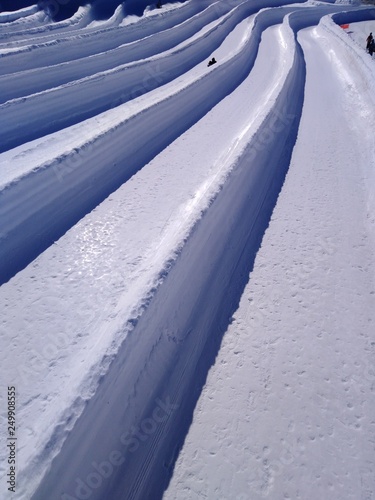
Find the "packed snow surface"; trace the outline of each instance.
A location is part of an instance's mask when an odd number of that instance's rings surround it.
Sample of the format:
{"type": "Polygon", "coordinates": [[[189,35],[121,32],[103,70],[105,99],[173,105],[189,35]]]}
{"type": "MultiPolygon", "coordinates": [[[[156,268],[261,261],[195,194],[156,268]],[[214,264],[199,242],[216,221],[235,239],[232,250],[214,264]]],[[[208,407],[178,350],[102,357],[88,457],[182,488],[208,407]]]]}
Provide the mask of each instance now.
{"type": "Polygon", "coordinates": [[[323,2],[289,3],[285,0],[191,0],[147,9],[142,17],[127,17],[120,7],[108,21],[94,21],[89,7],[82,7],[72,18],[55,24],[35,6],[12,13],[0,13],[0,295],[1,417],[3,422],[0,445],[1,499],[235,499],[375,499],[375,143],[375,62],[365,50],[367,35],[375,30],[375,8],[353,4],[323,2]],[[9,424],[7,388],[16,387],[15,436],[9,424]],[[10,479],[10,444],[15,442],[16,482],[13,494],[10,479]],[[208,67],[207,62],[214,56],[218,63],[208,67]]]}

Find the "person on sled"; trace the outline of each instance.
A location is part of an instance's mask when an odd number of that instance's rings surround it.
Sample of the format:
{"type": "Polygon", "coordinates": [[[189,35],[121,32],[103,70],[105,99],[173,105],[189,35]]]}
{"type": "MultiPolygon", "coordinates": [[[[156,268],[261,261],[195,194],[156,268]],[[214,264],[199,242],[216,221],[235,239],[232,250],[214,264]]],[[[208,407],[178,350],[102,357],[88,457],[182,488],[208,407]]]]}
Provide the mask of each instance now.
{"type": "Polygon", "coordinates": [[[370,46],[373,40],[372,32],[370,32],[370,33],[366,40],[366,49],[369,53],[370,46]]]}
{"type": "Polygon", "coordinates": [[[375,51],[375,40],[373,39],[370,43],[368,50],[369,53],[371,57],[372,57],[372,56],[375,51]]]}

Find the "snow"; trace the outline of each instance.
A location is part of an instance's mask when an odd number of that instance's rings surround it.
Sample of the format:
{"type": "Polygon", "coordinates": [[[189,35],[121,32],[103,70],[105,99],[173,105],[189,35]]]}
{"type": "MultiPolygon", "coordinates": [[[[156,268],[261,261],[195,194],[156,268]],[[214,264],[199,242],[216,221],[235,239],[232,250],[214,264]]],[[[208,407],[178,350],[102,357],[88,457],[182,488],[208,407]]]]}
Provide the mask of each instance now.
{"type": "MultiPolygon", "coordinates": [[[[365,200],[367,188],[360,165],[366,165],[368,150],[363,151],[366,123],[356,112],[357,107],[343,85],[353,85],[352,73],[346,76],[340,67],[347,54],[318,28],[303,30],[299,36],[306,57],[307,74],[304,104],[298,138],[286,180],[243,295],[196,408],[192,425],[177,463],[169,489],[164,498],[214,498],[219,490],[221,498],[326,498],[373,498],[375,423],[374,418],[375,387],[373,370],[375,292],[374,285],[374,247],[369,235],[374,232],[374,225],[369,225],[365,200]],[[321,112],[330,109],[323,122],[321,112]],[[345,120],[348,112],[352,121],[345,120]]],[[[369,92],[364,98],[371,103],[372,96],[369,92]]]]}
{"type": "Polygon", "coordinates": [[[16,26],[7,33],[2,28],[0,89],[5,89],[0,110],[1,133],[0,218],[1,235],[0,346],[2,372],[1,415],[4,426],[0,450],[1,498],[40,499],[104,498],[227,499],[294,498],[371,499],[375,495],[374,340],[375,282],[374,63],[364,49],[364,41],[373,27],[374,9],[350,4],[313,2],[289,4],[285,1],[201,2],[193,0],[146,11],[142,18],[127,18],[119,7],[110,21],[91,22],[89,6],[62,23],[45,24],[34,7],[0,15],[0,23],[16,26]],[[6,387],[13,385],[17,391],[17,493],[7,495],[6,387]],[[209,68],[206,63],[213,55],[219,63],[209,68]]]}
{"type": "Polygon", "coordinates": [[[44,12],[40,11],[37,5],[35,5],[13,12],[4,12],[0,13],[0,30],[2,31],[6,30],[8,33],[21,28],[30,27],[33,25],[39,24],[46,21],[46,16],[44,12]]]}
{"type": "MultiPolygon", "coordinates": [[[[44,23],[39,26],[26,29],[23,27],[18,31],[9,32],[9,28],[3,33],[0,32],[0,40],[4,48],[15,46],[17,47],[28,43],[31,37],[34,44],[41,40],[45,41],[49,38],[56,38],[56,30],[59,34],[67,32],[69,33],[73,30],[85,27],[90,21],[90,15],[89,17],[90,8],[87,6],[78,9],[77,13],[68,20],[55,23],[53,23],[50,19],[48,23],[44,23]],[[50,35],[45,32],[54,32],[50,35]],[[42,38],[38,37],[42,34],[42,38]]],[[[43,14],[39,12],[39,16],[43,19],[43,14]]]]}

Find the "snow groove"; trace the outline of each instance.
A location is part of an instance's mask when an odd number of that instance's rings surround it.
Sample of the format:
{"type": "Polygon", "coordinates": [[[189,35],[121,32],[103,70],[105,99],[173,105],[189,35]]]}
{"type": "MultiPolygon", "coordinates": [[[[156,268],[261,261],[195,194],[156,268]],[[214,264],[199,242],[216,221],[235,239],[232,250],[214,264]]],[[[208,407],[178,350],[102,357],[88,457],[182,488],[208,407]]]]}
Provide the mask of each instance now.
{"type": "Polygon", "coordinates": [[[172,269],[122,347],[106,376],[65,442],[61,451],[54,461],[51,470],[34,495],[33,500],[43,499],[47,491],[60,495],[74,495],[74,477],[86,478],[90,472],[89,460],[82,459],[82,454],[95,458],[100,463],[121,445],[120,436],[125,435],[124,461],[119,470],[91,494],[92,499],[101,499],[104,493],[114,499],[160,498],[168,483],[176,454],[188,427],[199,390],[204,382],[208,368],[213,363],[221,337],[238,302],[262,236],[282,185],[297,134],[302,107],[305,76],[304,61],[301,49],[292,36],[292,43],[295,47],[291,65],[274,104],[262,125],[244,149],[230,177],[191,235],[172,269]],[[148,419],[158,401],[169,401],[172,409],[166,421],[146,440],[139,443],[135,454],[129,445],[132,432],[148,419]],[[109,436],[100,409],[102,402],[111,399],[122,402],[111,406],[111,431],[109,436]],[[102,436],[105,432],[107,445],[98,451],[89,437],[94,430],[102,436]],[[272,148],[261,147],[263,138],[272,131],[272,148]],[[214,294],[207,308],[201,308],[201,299],[214,294]],[[66,456],[77,458],[70,462],[71,471],[66,469],[66,456]],[[113,395],[114,387],[118,388],[118,396],[113,395]],[[223,227],[223,219],[232,221],[223,227]],[[126,388],[121,384],[121,380],[127,380],[126,388]],[[176,311],[172,321],[170,311],[176,311]],[[80,437],[78,453],[78,442],[75,434],[80,437]]]}
{"type": "MultiPolygon", "coordinates": [[[[68,127],[105,111],[114,106],[118,101],[126,102],[139,93],[147,92],[176,78],[209,56],[234,28],[240,22],[258,9],[263,2],[245,1],[216,23],[207,31],[181,44],[174,50],[150,59],[144,59],[139,63],[130,63],[93,76],[33,95],[24,97],[10,101],[0,106],[0,151],[4,151],[52,132],[68,127]],[[147,82],[147,85],[140,86],[137,82],[147,82]]],[[[144,43],[138,47],[132,47],[132,59],[139,59],[144,51],[144,43]]],[[[173,31],[179,38],[181,29],[173,31]]]]}
{"type": "MultiPolygon", "coordinates": [[[[71,31],[84,28],[92,19],[89,14],[90,10],[90,6],[80,7],[75,15],[68,20],[55,23],[51,21],[48,23],[44,23],[39,26],[25,28],[25,26],[21,26],[19,31],[14,31],[2,33],[0,30],[0,45],[1,49],[5,49],[9,47],[20,46],[27,44],[29,39],[32,38],[34,43],[46,40],[49,38],[53,39],[61,34],[70,34],[71,31]]],[[[42,14],[40,19],[43,20],[42,14]]],[[[44,19],[47,17],[45,14],[44,19]]]]}
{"type": "MultiPolygon", "coordinates": [[[[0,16],[0,92],[4,92],[0,105],[0,283],[4,297],[25,297],[32,290],[28,311],[34,307],[46,311],[43,300],[51,300],[50,322],[57,305],[72,295],[79,303],[81,290],[96,289],[75,316],[59,318],[54,325],[76,329],[59,353],[46,354],[41,372],[26,366],[33,382],[44,377],[53,388],[46,395],[22,381],[30,394],[20,396],[20,420],[37,413],[37,424],[27,429],[32,446],[22,443],[23,460],[19,469],[16,499],[36,499],[160,499],[168,486],[178,454],[191,425],[194,409],[249,278],[257,252],[284,183],[298,135],[304,100],[307,64],[296,34],[308,27],[371,18],[374,9],[311,2],[291,4],[286,0],[264,0],[192,1],[152,12],[129,24],[120,7],[109,21],[91,23],[90,8],[83,8],[69,20],[54,24],[44,22],[43,13],[32,8],[0,16]],[[188,188],[180,187],[193,172],[192,163],[177,166],[178,157],[169,151],[178,140],[195,159],[199,173],[188,188]],[[135,249],[123,239],[135,237],[147,216],[156,229],[135,249]],[[273,47],[278,44],[272,59],[278,72],[258,64],[257,76],[252,79],[262,49],[273,47]],[[241,122],[227,131],[228,101],[241,111],[241,122]],[[207,159],[193,141],[203,131],[209,151],[218,150],[217,157],[207,159]],[[156,220],[161,199],[176,196],[181,196],[156,220]],[[101,305],[104,310],[93,319],[86,310],[101,305]],[[207,67],[208,57],[222,55],[213,67],[207,67]],[[94,474],[99,475],[100,485],[88,486],[94,474]],[[73,365],[79,376],[76,385],[69,370],[73,365]],[[133,188],[133,203],[126,204],[126,197],[133,188]],[[113,464],[114,452],[122,463],[113,464]],[[52,408],[63,392],[62,403],[52,408]]],[[[6,331],[7,325],[18,326],[30,319],[22,315],[18,323],[14,307],[4,307],[0,352],[15,353],[20,337],[6,331]]],[[[32,351],[32,363],[43,364],[37,347],[46,336],[42,321],[36,314],[35,330],[25,344],[32,351]]]]}
{"type": "Polygon", "coordinates": [[[147,58],[170,49],[191,37],[206,25],[228,12],[229,6],[212,4],[205,10],[169,28],[145,36],[137,40],[123,44],[111,50],[96,53],[89,57],[77,59],[62,63],[33,70],[28,70],[0,77],[0,102],[2,103],[15,98],[29,95],[57,87],[74,80],[79,80],[96,73],[103,72],[124,64],[147,58]]]}
{"type": "Polygon", "coordinates": [[[46,21],[46,17],[43,11],[40,11],[37,6],[31,6],[33,7],[26,8],[19,11],[11,12],[6,12],[0,13],[0,32],[8,31],[10,34],[14,31],[18,31],[23,28],[29,28],[41,25],[42,23],[46,21]]]}
{"type": "Polygon", "coordinates": [[[126,102],[139,93],[143,93],[169,82],[207,57],[225,38],[238,22],[249,15],[249,11],[254,11],[253,5],[247,1],[207,31],[189,41],[190,33],[185,31],[183,25],[173,30],[173,34],[166,33],[168,42],[167,47],[150,37],[137,44],[123,47],[132,61],[142,58],[142,62],[127,64],[93,76],[33,95],[13,100],[0,106],[0,136],[1,152],[82,121],[114,107],[115,102],[126,102]],[[170,44],[174,45],[186,39],[186,41],[164,56],[161,54],[157,57],[147,60],[147,50],[150,46],[159,50],[167,49],[170,44]],[[140,86],[139,82],[148,82],[148,85],[140,86]],[[154,79],[149,77],[155,75],[154,79]]]}
{"type": "Polygon", "coordinates": [[[144,17],[138,22],[127,25],[112,26],[90,30],[38,44],[31,44],[11,49],[0,49],[0,76],[14,72],[14,68],[33,69],[42,66],[53,65],[64,62],[91,56],[96,53],[111,50],[123,44],[137,40],[140,36],[144,37],[171,27],[182,22],[192,16],[205,9],[207,4],[207,0],[203,2],[190,2],[170,11],[144,17]]]}
{"type": "MultiPolygon", "coordinates": [[[[90,142],[80,139],[74,147],[69,140],[69,152],[60,154],[47,164],[29,166],[30,171],[17,179],[12,179],[0,192],[0,221],[5,238],[0,251],[1,260],[0,273],[4,282],[25,265],[114,190],[194,123],[207,113],[211,108],[239,85],[250,71],[254,63],[262,32],[267,27],[279,22],[290,8],[268,9],[257,15],[253,30],[233,56],[219,64],[210,72],[204,71],[199,78],[186,85],[185,81],[171,93],[153,103],[153,96],[146,100],[140,111],[132,115],[131,108],[124,107],[125,120],[121,115],[114,126],[110,111],[108,115],[109,128],[96,137],[90,138],[90,142]],[[136,138],[140,136],[149,147],[140,151],[136,138]],[[192,109],[191,102],[196,103],[192,109]]],[[[94,126],[96,118],[92,118],[94,126]]]]}

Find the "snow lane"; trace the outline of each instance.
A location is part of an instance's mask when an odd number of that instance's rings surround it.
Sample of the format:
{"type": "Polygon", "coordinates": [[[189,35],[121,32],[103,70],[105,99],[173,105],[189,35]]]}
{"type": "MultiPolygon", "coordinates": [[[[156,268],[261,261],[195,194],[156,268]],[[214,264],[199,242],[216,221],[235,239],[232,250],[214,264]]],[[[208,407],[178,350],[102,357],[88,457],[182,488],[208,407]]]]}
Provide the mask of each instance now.
{"type": "Polygon", "coordinates": [[[35,14],[39,11],[38,5],[34,5],[17,11],[11,12],[4,12],[0,13],[0,30],[6,27],[6,29],[10,27],[10,23],[14,21],[21,20],[22,18],[26,18],[35,14]]]}
{"type": "MultiPolygon", "coordinates": [[[[327,52],[332,56],[330,43],[334,42],[336,53],[341,54],[337,59],[331,58],[341,80],[346,89],[347,103],[345,107],[347,115],[351,117],[354,108],[362,129],[362,142],[369,145],[368,149],[363,149],[362,155],[364,159],[360,165],[364,183],[366,190],[365,197],[367,212],[368,229],[371,234],[375,246],[375,198],[374,194],[375,178],[375,170],[373,166],[373,151],[375,151],[375,139],[372,131],[375,126],[375,116],[373,112],[373,107],[368,103],[373,103],[375,92],[374,67],[370,56],[363,49],[363,42],[368,34],[367,30],[369,23],[364,22],[363,18],[371,21],[370,26],[374,21],[374,9],[367,17],[361,16],[360,21],[352,25],[355,31],[360,24],[365,30],[358,29],[355,38],[359,38],[362,42],[359,47],[352,43],[345,32],[341,29],[328,16],[320,23],[316,31],[322,44],[326,47],[327,52]],[[340,60],[346,59],[347,66],[340,65],[340,60]]],[[[353,119],[352,126],[356,134],[359,126],[353,119]]],[[[332,19],[336,22],[341,22],[342,18],[332,15],[332,19]]],[[[354,18],[359,19],[355,14],[354,18]]]]}
{"type": "MultiPolygon", "coordinates": [[[[210,372],[165,499],[195,500],[199,498],[215,498],[219,489],[221,497],[239,500],[269,498],[327,498],[355,500],[374,497],[374,418],[373,327],[375,306],[374,249],[367,218],[365,177],[359,165],[367,165],[367,151],[373,151],[373,137],[368,143],[367,121],[357,109],[348,90],[349,84],[356,95],[356,71],[346,72],[351,58],[335,41],[320,30],[309,29],[299,35],[305,54],[307,66],[307,81],[300,129],[289,172],[240,305],[227,332],[215,365],[210,372]],[[354,74],[354,81],[346,77],[354,74]]],[[[368,108],[374,110],[374,99],[370,92],[365,92],[368,108]]]]}
{"type": "MultiPolygon", "coordinates": [[[[175,253],[182,244],[195,221],[209,205],[210,200],[220,188],[236,160],[240,146],[238,138],[249,123],[253,124],[247,135],[252,136],[271,109],[282,82],[277,83],[290,63],[278,51],[267,48],[278,71],[274,74],[269,64],[254,78],[244,82],[239,95],[230,95],[167,149],[61,239],[36,261],[1,289],[7,312],[6,331],[23,330],[28,341],[28,351],[36,354],[33,362],[20,363],[20,393],[30,395],[31,404],[20,407],[20,426],[26,434],[19,441],[33,445],[19,451],[24,463],[18,465],[23,471],[28,463],[31,468],[24,482],[30,487],[39,476],[38,467],[48,465],[49,457],[67,431],[64,424],[81,410],[82,400],[73,404],[68,398],[88,398],[89,389],[82,389],[82,375],[89,373],[92,378],[103,369],[99,366],[94,370],[89,367],[102,358],[104,350],[114,353],[110,343],[116,344],[125,337],[124,326],[128,319],[137,316],[137,302],[149,294],[161,272],[168,268],[168,261],[176,258],[175,253]],[[20,320],[12,306],[23,302],[26,321],[20,320]],[[57,428],[52,448],[46,446],[56,423],[61,423],[57,428]],[[31,454],[46,447],[46,455],[37,461],[31,454]],[[48,404],[37,396],[40,391],[57,404],[48,404]],[[65,318],[60,309],[62,302],[70,314],[65,318]],[[51,332],[58,332],[58,340],[51,339],[51,332]],[[56,343],[63,346],[53,355],[56,343]],[[39,377],[48,366],[48,376],[39,377]],[[64,403],[60,400],[64,386],[64,403]],[[27,422],[36,422],[31,429],[27,422]],[[262,89],[258,94],[253,88],[262,89]],[[68,409],[61,415],[61,408],[68,409]],[[34,361],[39,364],[34,370],[34,361]]],[[[247,27],[246,21],[216,53],[221,60],[236,48],[247,27]]],[[[17,345],[11,341],[1,352],[17,353],[17,345]]]]}
{"type": "MultiPolygon", "coordinates": [[[[262,2],[245,1],[211,26],[206,21],[205,28],[192,37],[191,41],[187,39],[172,50],[153,58],[144,60],[138,63],[124,65],[93,76],[33,95],[13,100],[0,106],[0,152],[5,151],[21,144],[72,125],[105,111],[119,103],[127,102],[135,96],[162,85],[176,78],[209,56],[241,20],[258,10],[262,2]]],[[[127,47],[132,50],[134,59],[141,59],[144,44],[127,47]]],[[[173,30],[172,37],[177,35],[179,41],[181,35],[178,30],[173,30]]]]}
{"type": "MultiPolygon", "coordinates": [[[[182,451],[183,469],[178,467],[167,496],[184,499],[206,498],[261,499],[265,495],[307,499],[311,494],[306,485],[317,483],[320,498],[328,491],[341,500],[348,489],[352,499],[361,487],[365,497],[372,498],[373,464],[365,433],[373,443],[370,400],[373,387],[371,326],[374,288],[373,257],[369,234],[375,237],[373,190],[363,186],[375,180],[373,165],[374,138],[367,126],[374,123],[373,72],[368,55],[348,50],[346,34],[327,19],[301,37],[308,62],[308,94],[302,115],[305,61],[295,35],[303,27],[316,24],[323,15],[351,7],[310,5],[271,8],[237,24],[213,54],[220,61],[211,69],[202,61],[187,72],[190,63],[181,58],[181,77],[123,105],[78,124],[1,154],[0,233],[4,280],[28,265],[1,288],[0,365],[17,383],[19,433],[17,499],[74,498],[160,498],[172,474],[176,456],[188,432],[196,403],[219,348],[220,341],[238,304],[288,167],[298,132],[291,170],[293,176],[280,195],[281,211],[275,213],[270,241],[266,233],[245,297],[252,301],[242,318],[242,304],[224,339],[224,348],[213,370],[215,385],[206,387],[197,412],[220,408],[220,414],[210,413],[200,433],[201,420],[194,418],[191,451],[182,451]],[[247,332],[263,322],[267,320],[261,342],[247,332]],[[333,96],[333,111],[342,107],[341,113],[321,124],[333,96]],[[324,471],[321,465],[325,452],[340,457],[324,471]],[[352,458],[367,466],[354,468],[352,485],[347,470],[352,458]],[[119,450],[123,463],[108,464],[114,450],[119,450]],[[321,70],[329,77],[320,102],[321,70]],[[361,341],[353,340],[347,324],[361,331],[361,341]],[[324,409],[322,423],[310,418],[317,409],[324,409]],[[100,486],[88,481],[100,467],[100,486]],[[332,380],[336,387],[315,393],[313,384],[329,388],[332,380]],[[338,252],[331,239],[333,228],[337,229],[338,252]],[[350,111],[353,119],[349,127],[341,127],[350,111]],[[326,415],[339,416],[333,428],[326,415]],[[340,187],[330,198],[328,186],[340,187]],[[309,351],[301,332],[309,334],[309,351]],[[277,424],[268,415],[282,414],[277,424]],[[341,406],[349,393],[347,409],[341,406]],[[338,174],[336,154],[343,174],[338,174]],[[55,244],[48,246],[69,229],[55,244]]],[[[138,41],[141,27],[163,40],[167,12],[156,12],[155,23],[140,21],[123,33],[138,41]]],[[[105,39],[121,18],[116,15],[113,24],[97,23],[77,32],[94,31],[105,39]]],[[[174,10],[177,20],[192,7],[193,1],[174,10]]],[[[190,26],[209,11],[207,0],[190,26]]],[[[0,463],[5,463],[5,446],[0,448],[0,463]]],[[[100,57],[100,43],[91,50],[100,57]]],[[[2,390],[0,406],[6,407],[2,390]]],[[[332,19],[350,19],[347,14],[332,19]]]]}
{"type": "MultiPolygon", "coordinates": [[[[235,169],[188,240],[171,271],[122,347],[107,375],[53,463],[52,468],[33,498],[42,500],[48,492],[57,497],[64,493],[68,499],[76,490],[75,477],[86,478],[91,466],[86,457],[99,463],[115,449],[121,447],[124,457],[123,465],[100,487],[90,493],[90,498],[99,499],[105,494],[115,500],[121,498],[160,498],[170,474],[170,464],[186,429],[195,400],[194,392],[204,380],[208,359],[212,362],[214,353],[217,348],[218,334],[226,323],[239,296],[240,290],[282,183],[296,135],[301,108],[304,78],[301,54],[293,51],[294,37],[288,30],[283,34],[286,44],[279,65],[283,78],[275,74],[268,90],[270,111],[255,135],[252,128],[242,135],[244,144],[238,144],[241,154],[236,160],[235,169]],[[158,399],[178,404],[178,408],[134,454],[120,438],[122,433],[129,436],[133,425],[138,426],[151,412],[158,399]],[[101,410],[104,400],[110,405],[111,419],[111,432],[105,432],[107,417],[101,410]],[[260,145],[263,137],[272,130],[272,148],[266,149],[260,145]],[[100,446],[92,441],[92,433],[103,436],[100,446]],[[277,123],[279,108],[283,110],[285,123],[277,123]]],[[[237,106],[242,106],[244,93],[237,95],[237,106]]]]}
{"type": "Polygon", "coordinates": [[[19,39],[15,41],[3,42],[0,44],[0,48],[5,49],[8,47],[20,47],[32,44],[33,46],[45,43],[49,40],[53,41],[58,37],[64,36],[64,38],[71,36],[76,36],[83,33],[87,34],[110,28],[114,28],[118,26],[122,23],[124,18],[122,5],[118,6],[112,17],[106,20],[98,21],[93,20],[91,12],[91,8],[89,5],[85,7],[80,7],[76,13],[70,18],[64,21],[57,22],[53,22],[49,17],[45,16],[45,20],[43,25],[36,28],[21,31],[17,36],[19,39]],[[80,29],[80,33],[76,32],[80,29]]]}
{"type": "MultiPolygon", "coordinates": [[[[289,8],[279,8],[264,11],[258,14],[254,29],[242,40],[240,45],[212,70],[207,72],[206,63],[202,63],[196,71],[186,72],[182,78],[144,96],[103,115],[101,127],[96,118],[87,122],[88,137],[84,134],[77,139],[73,129],[73,139],[67,134],[67,141],[62,141],[62,149],[49,160],[41,159],[36,155],[37,163],[25,163],[25,155],[32,160],[32,152],[38,152],[38,142],[29,152],[27,144],[25,151],[8,156],[12,171],[19,176],[14,159],[18,161],[23,172],[22,177],[11,180],[4,184],[0,194],[0,217],[3,234],[3,243],[1,249],[1,277],[4,282],[29,262],[83,216],[144,165],[148,161],[205,114],[216,104],[240,84],[252,68],[256,56],[261,34],[265,28],[281,20],[289,8]],[[92,131],[92,122],[99,131],[94,135],[92,131]],[[91,182],[94,174],[96,183],[91,182]],[[196,103],[192,109],[190,102],[196,103]],[[148,149],[142,148],[146,142],[148,149]],[[142,137],[142,145],[138,144],[142,137]]],[[[52,136],[52,154],[56,147],[52,136]]],[[[313,14],[314,18],[320,15],[318,10],[313,14]]]]}
{"type": "MultiPolygon", "coordinates": [[[[16,31],[9,33],[2,33],[0,30],[0,49],[5,49],[8,47],[16,47],[28,44],[30,44],[30,38],[33,44],[48,40],[49,39],[54,39],[58,36],[62,35],[66,35],[75,30],[84,28],[92,19],[90,15],[91,6],[87,6],[85,7],[80,7],[74,16],[73,16],[67,20],[55,23],[50,20],[50,23],[45,23],[45,18],[42,26],[27,28],[24,26],[20,31],[16,31]]],[[[44,17],[48,19],[46,15],[44,17]]]]}
{"type": "Polygon", "coordinates": [[[25,13],[18,18],[14,18],[17,16],[17,11],[12,13],[0,13],[0,33],[8,31],[10,35],[15,31],[20,31],[20,30],[42,25],[47,22],[48,23],[52,22],[46,15],[43,11],[39,10],[37,6],[34,6],[29,12],[26,8],[23,13],[25,13]],[[9,15],[10,17],[9,21],[1,21],[3,15],[5,20],[9,15]]]}
{"type": "Polygon", "coordinates": [[[34,70],[28,70],[0,77],[0,102],[5,102],[16,97],[24,96],[62,85],[62,84],[113,68],[140,59],[144,59],[172,48],[191,37],[208,24],[228,12],[230,6],[212,4],[205,10],[170,28],[143,37],[136,41],[121,45],[114,49],[98,53],[88,57],[34,70]]]}
{"type": "Polygon", "coordinates": [[[73,36],[57,38],[56,40],[40,44],[33,44],[18,48],[0,49],[0,75],[16,72],[17,68],[30,69],[48,65],[53,65],[63,62],[90,56],[96,53],[113,49],[122,44],[130,42],[154,33],[171,27],[204,10],[209,2],[207,0],[203,2],[188,2],[172,9],[145,16],[138,22],[127,25],[112,26],[87,32],[78,33],[73,36]]]}
{"type": "Polygon", "coordinates": [[[237,24],[247,15],[247,11],[254,10],[250,2],[243,2],[244,9],[234,9],[233,14],[229,14],[210,26],[207,20],[201,25],[198,17],[198,28],[205,27],[196,33],[193,23],[193,33],[190,33],[190,26],[179,26],[170,33],[166,33],[167,44],[159,43],[151,37],[138,43],[122,47],[130,60],[143,59],[138,63],[132,63],[114,68],[102,73],[33,95],[13,100],[0,106],[0,137],[1,151],[13,148],[23,143],[72,125],[114,107],[154,88],[162,85],[174,79],[210,55],[237,24]],[[172,50],[151,59],[145,59],[148,52],[154,53],[156,48],[162,50],[176,44],[180,44],[172,50]]]}

